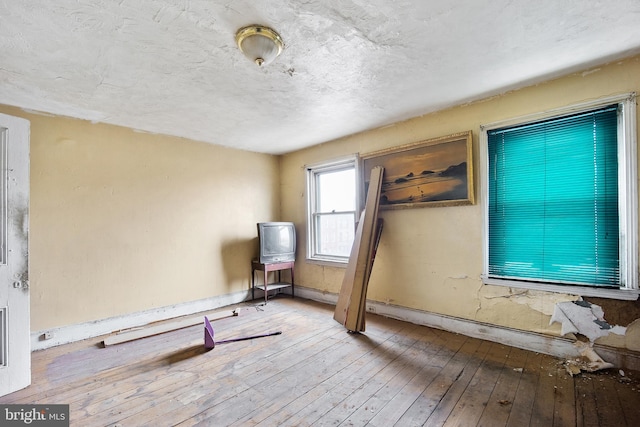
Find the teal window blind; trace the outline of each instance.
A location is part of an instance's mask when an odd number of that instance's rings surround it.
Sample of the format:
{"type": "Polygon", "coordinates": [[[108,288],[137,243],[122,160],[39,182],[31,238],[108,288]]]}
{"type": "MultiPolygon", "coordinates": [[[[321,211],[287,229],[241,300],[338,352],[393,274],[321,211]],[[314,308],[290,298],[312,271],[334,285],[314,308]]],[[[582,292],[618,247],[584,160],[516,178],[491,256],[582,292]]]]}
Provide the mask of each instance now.
{"type": "Polygon", "coordinates": [[[489,277],[598,286],[620,286],[618,198],[617,120],[617,104],[606,108],[530,124],[488,131],[489,179],[489,261],[489,277]]]}

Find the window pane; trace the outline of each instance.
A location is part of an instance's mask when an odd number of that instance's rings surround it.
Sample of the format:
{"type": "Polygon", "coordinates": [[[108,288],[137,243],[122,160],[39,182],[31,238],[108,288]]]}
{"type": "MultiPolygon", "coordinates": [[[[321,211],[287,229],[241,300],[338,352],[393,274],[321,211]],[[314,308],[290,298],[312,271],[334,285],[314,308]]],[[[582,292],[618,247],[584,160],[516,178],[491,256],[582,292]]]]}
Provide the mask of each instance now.
{"type": "Polygon", "coordinates": [[[348,261],[355,232],[355,221],[357,205],[356,194],[356,157],[344,159],[307,168],[308,210],[308,235],[307,256],[313,260],[344,263],[348,261]]]}
{"type": "Polygon", "coordinates": [[[317,253],[321,255],[340,256],[349,257],[354,238],[355,220],[355,213],[349,213],[347,214],[322,214],[317,216],[317,253]]]}
{"type": "Polygon", "coordinates": [[[336,212],[355,211],[356,196],[355,193],[355,168],[331,172],[325,172],[318,175],[318,201],[317,212],[325,213],[330,212],[336,212]]]}
{"type": "Polygon", "coordinates": [[[594,285],[619,286],[619,236],[617,164],[617,111],[616,106],[587,113],[543,122],[489,132],[489,274],[497,276],[594,285]]]}

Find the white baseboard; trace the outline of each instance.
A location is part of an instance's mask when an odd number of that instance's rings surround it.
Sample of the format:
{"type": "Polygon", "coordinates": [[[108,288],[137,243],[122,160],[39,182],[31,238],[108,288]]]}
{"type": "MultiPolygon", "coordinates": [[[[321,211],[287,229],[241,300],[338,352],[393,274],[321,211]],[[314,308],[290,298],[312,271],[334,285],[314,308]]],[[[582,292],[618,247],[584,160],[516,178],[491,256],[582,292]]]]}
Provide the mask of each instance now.
{"type": "Polygon", "coordinates": [[[250,299],[250,292],[245,291],[235,293],[153,309],[120,316],[83,323],[44,330],[31,333],[31,350],[36,351],[59,345],[91,338],[122,330],[146,325],[150,323],[211,310],[243,302],[250,299]],[[52,338],[44,339],[45,332],[52,338]]]}
{"type": "MultiPolygon", "coordinates": [[[[366,308],[368,312],[404,321],[503,344],[565,359],[579,357],[579,351],[568,338],[553,336],[510,328],[398,306],[367,300],[366,308]]],[[[130,328],[142,326],[154,322],[216,309],[250,300],[250,291],[242,291],[234,293],[110,318],[31,333],[31,345],[32,351],[40,350],[59,345],[95,337],[130,328]],[[45,332],[51,335],[50,339],[43,339],[45,332]]],[[[640,370],[640,353],[595,344],[594,349],[604,360],[613,364],[617,367],[627,369],[640,370]]],[[[338,295],[296,285],[295,296],[332,305],[337,303],[338,295]]],[[[290,289],[282,289],[281,292],[290,294],[290,289]]]]}
{"type": "MultiPolygon", "coordinates": [[[[580,357],[579,350],[571,339],[515,329],[439,314],[367,300],[366,311],[383,316],[481,339],[566,359],[580,357]]],[[[596,344],[593,348],[604,360],[613,364],[617,367],[627,369],[640,370],[640,353],[604,346],[596,344]]],[[[338,295],[296,285],[295,290],[296,296],[333,305],[337,303],[338,295]]]]}

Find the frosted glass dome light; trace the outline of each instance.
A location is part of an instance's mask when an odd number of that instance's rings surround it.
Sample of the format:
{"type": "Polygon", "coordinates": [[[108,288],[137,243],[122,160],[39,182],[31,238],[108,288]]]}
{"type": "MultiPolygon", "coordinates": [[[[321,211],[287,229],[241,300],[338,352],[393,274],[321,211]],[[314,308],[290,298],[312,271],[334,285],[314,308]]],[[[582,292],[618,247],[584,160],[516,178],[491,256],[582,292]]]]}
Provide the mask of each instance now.
{"type": "Polygon", "coordinates": [[[236,35],[236,41],[240,50],[253,62],[260,66],[268,64],[274,60],[283,50],[284,44],[279,34],[270,28],[258,25],[252,25],[239,29],[236,35]]]}

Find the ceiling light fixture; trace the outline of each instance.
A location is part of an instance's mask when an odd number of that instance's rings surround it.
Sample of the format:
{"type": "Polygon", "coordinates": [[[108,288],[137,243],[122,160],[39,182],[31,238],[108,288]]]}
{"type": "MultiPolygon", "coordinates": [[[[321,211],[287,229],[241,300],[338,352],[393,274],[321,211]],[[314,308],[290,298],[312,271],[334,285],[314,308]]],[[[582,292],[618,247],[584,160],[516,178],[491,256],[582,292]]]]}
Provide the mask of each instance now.
{"type": "Polygon", "coordinates": [[[259,66],[268,64],[274,60],[283,50],[284,44],[279,34],[272,29],[264,26],[256,25],[252,25],[239,29],[236,35],[236,41],[239,48],[243,53],[248,58],[259,66]]]}

